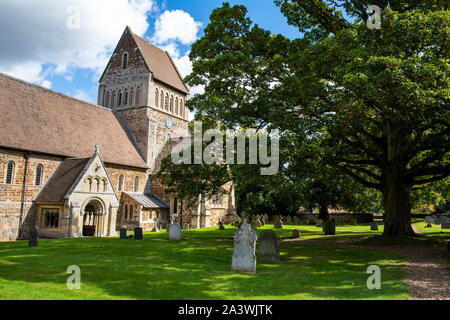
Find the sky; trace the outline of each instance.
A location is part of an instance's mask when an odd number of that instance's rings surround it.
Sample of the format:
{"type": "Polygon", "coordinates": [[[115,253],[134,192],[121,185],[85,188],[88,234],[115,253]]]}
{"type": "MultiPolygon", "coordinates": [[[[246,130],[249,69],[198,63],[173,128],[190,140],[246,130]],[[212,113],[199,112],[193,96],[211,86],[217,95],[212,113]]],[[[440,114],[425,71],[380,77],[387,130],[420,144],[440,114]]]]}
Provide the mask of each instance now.
{"type": "MultiPolygon", "coordinates": [[[[204,28],[208,25],[211,12],[225,1],[208,0],[0,0],[0,72],[4,73],[89,102],[97,103],[98,81],[108,62],[110,57],[126,26],[130,26],[134,32],[161,48],[169,52],[183,76],[191,72],[192,66],[188,56],[192,44],[203,35],[204,28]]],[[[241,4],[248,8],[250,18],[261,27],[275,33],[280,33],[291,38],[299,37],[299,32],[288,24],[272,0],[230,0],[230,5],[241,4]]],[[[201,92],[202,88],[191,88],[191,94],[201,92]]]]}

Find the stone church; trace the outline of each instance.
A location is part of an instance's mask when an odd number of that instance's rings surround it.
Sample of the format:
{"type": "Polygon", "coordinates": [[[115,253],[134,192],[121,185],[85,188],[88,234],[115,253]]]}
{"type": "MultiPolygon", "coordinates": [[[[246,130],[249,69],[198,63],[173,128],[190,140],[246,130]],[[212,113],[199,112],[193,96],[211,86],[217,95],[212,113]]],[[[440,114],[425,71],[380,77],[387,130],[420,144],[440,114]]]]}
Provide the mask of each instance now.
{"type": "Polygon", "coordinates": [[[175,148],[184,148],[176,138],[189,137],[188,126],[189,111],[185,106],[189,91],[169,54],[136,35],[127,26],[100,80],[97,106],[0,73],[0,241],[26,239],[31,228],[37,226],[40,237],[51,238],[78,237],[100,237],[115,236],[120,228],[133,229],[140,226],[146,231],[162,229],[171,221],[182,223],[184,228],[198,228],[216,226],[220,220],[229,218],[234,212],[234,192],[232,184],[224,186],[224,193],[216,195],[211,199],[198,199],[182,204],[174,194],[168,194],[156,176],[162,159],[175,148]]]}

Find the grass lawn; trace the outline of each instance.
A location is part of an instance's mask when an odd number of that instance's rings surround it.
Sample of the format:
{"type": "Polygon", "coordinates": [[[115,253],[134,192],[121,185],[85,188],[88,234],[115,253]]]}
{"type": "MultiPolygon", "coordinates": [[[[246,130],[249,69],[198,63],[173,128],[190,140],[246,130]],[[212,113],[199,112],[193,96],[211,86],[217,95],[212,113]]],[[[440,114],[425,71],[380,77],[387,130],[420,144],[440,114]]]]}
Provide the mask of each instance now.
{"type": "MultiPolygon", "coordinates": [[[[276,265],[257,263],[257,274],[243,274],[231,272],[234,228],[227,226],[227,230],[221,231],[217,228],[183,231],[184,240],[177,242],[169,241],[167,232],[145,233],[145,241],[102,238],[40,240],[38,247],[28,249],[27,242],[16,242],[0,243],[0,299],[155,299],[159,300],[236,299],[408,299],[408,290],[406,285],[405,258],[399,255],[369,249],[347,248],[299,242],[280,242],[281,263],[276,265]],[[367,290],[366,283],[369,276],[366,272],[369,265],[381,266],[382,290],[367,290]],[[70,275],[65,272],[69,265],[78,265],[81,269],[81,290],[69,290],[65,284],[70,275]]],[[[293,229],[299,229],[304,239],[324,238],[320,228],[313,226],[287,226],[277,232],[283,240],[290,237],[293,229]]],[[[369,231],[369,225],[356,226],[337,226],[337,237],[372,236],[382,233],[382,228],[377,232],[369,231]]],[[[268,224],[264,229],[274,227],[268,224]]]]}

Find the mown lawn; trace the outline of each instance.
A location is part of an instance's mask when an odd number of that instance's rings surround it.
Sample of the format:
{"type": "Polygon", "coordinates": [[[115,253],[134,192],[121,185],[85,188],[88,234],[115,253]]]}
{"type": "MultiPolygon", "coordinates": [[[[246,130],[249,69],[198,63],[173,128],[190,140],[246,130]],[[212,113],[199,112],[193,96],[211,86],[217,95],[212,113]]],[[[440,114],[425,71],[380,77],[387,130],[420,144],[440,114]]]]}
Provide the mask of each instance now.
{"type": "MultiPolygon", "coordinates": [[[[200,299],[396,299],[408,299],[408,289],[406,285],[405,258],[399,255],[370,249],[346,248],[302,242],[280,242],[281,264],[257,264],[257,274],[243,274],[231,272],[234,228],[227,226],[227,230],[221,231],[217,228],[183,231],[183,240],[179,242],[169,241],[167,232],[145,233],[145,241],[97,238],[81,239],[40,240],[38,248],[27,248],[27,242],[0,243],[0,299],[155,299],[159,300],[200,299]],[[368,290],[365,284],[369,276],[366,272],[369,265],[380,265],[382,274],[382,290],[368,290]],[[65,284],[70,275],[65,272],[70,264],[81,267],[81,290],[69,290],[65,284]]],[[[320,228],[313,226],[287,226],[282,230],[276,230],[282,239],[290,238],[293,229],[298,228],[305,239],[324,238],[320,228]]],[[[335,238],[360,236],[372,236],[382,233],[370,231],[368,225],[356,226],[338,226],[335,238]]],[[[269,225],[265,229],[274,227],[269,225]]]]}

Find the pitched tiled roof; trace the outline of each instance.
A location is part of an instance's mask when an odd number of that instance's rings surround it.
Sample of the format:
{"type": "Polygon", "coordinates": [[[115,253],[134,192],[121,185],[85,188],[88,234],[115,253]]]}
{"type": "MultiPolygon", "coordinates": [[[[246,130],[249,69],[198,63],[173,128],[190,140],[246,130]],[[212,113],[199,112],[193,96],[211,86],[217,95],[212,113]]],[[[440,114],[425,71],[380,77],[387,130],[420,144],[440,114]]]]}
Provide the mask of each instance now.
{"type": "Polygon", "coordinates": [[[149,193],[126,193],[127,195],[142,205],[143,205],[144,208],[153,209],[159,208],[168,209],[170,208],[168,204],[167,204],[156,196],[156,195],[149,193]]]}
{"type": "Polygon", "coordinates": [[[131,133],[122,117],[112,110],[84,102],[47,89],[5,75],[0,73],[0,147],[10,148],[73,158],[88,158],[92,156],[96,144],[100,145],[104,162],[140,168],[147,168],[131,133]]]}
{"type": "Polygon", "coordinates": [[[36,195],[35,201],[40,202],[63,202],[65,197],[71,188],[73,184],[77,181],[79,177],[88,163],[90,159],[89,158],[85,159],[67,159],[62,162],[58,167],[49,180],[45,185],[41,191],[36,195]]]}
{"type": "Polygon", "coordinates": [[[166,84],[187,94],[190,92],[183,82],[182,77],[177,68],[175,64],[168,53],[151,44],[147,41],[140,37],[136,35],[130,31],[139,48],[146,63],[148,67],[153,74],[154,78],[166,84]]]}

